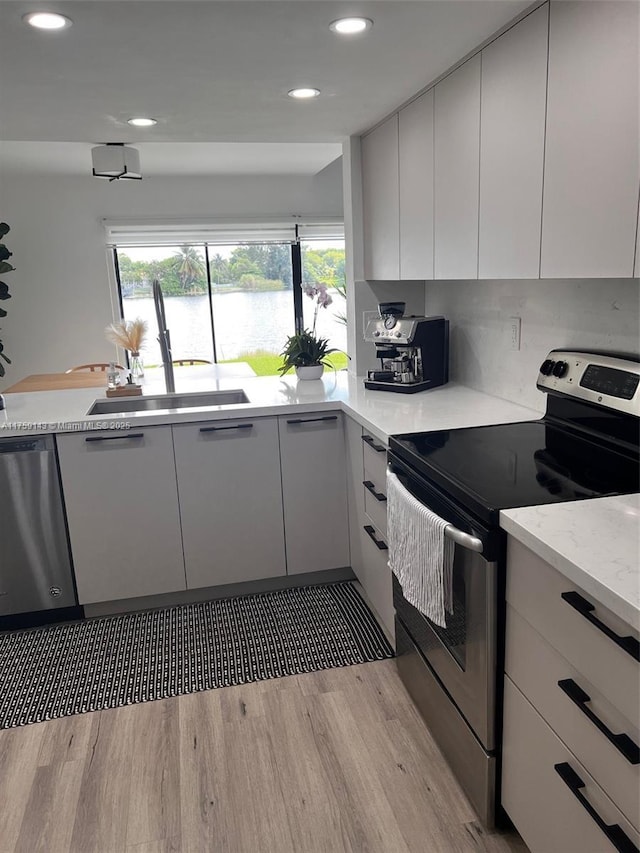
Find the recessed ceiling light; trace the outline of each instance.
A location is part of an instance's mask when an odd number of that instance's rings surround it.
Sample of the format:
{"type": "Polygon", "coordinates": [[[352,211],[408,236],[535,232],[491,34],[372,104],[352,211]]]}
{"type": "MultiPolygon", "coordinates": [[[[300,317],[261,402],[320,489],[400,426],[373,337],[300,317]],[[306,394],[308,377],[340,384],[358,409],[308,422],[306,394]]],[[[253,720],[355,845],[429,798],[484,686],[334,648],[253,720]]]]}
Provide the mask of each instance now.
{"type": "Polygon", "coordinates": [[[144,117],[135,117],[127,120],[127,123],[133,126],[140,127],[149,127],[157,124],[157,120],[152,118],[144,117]]]}
{"type": "Polygon", "coordinates": [[[320,94],[320,90],[315,88],[305,87],[290,90],[288,94],[291,98],[300,99],[312,99],[318,97],[320,94]]]}
{"type": "Polygon", "coordinates": [[[23,16],[22,20],[26,23],[36,28],[46,30],[59,30],[71,26],[72,22],[69,18],[57,13],[41,12],[32,12],[23,16]]]}
{"type": "Polygon", "coordinates": [[[334,32],[344,35],[353,35],[365,32],[373,26],[373,20],[361,17],[350,17],[336,20],[330,24],[330,29],[334,32]]]}

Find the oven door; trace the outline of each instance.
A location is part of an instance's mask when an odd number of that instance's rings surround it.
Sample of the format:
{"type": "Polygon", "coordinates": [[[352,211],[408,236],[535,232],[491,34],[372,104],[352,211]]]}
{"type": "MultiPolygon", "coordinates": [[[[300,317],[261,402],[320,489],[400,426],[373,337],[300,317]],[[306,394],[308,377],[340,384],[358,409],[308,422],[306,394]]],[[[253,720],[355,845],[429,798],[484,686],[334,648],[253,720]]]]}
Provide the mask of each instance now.
{"type": "Polygon", "coordinates": [[[394,605],[398,617],[420,652],[486,751],[491,752],[496,746],[497,637],[498,570],[502,538],[499,531],[491,531],[481,525],[393,454],[389,454],[389,466],[405,487],[426,506],[464,535],[453,536],[455,543],[453,571],[454,611],[446,616],[447,628],[437,626],[404,599],[400,585],[394,575],[393,582],[394,605]]]}

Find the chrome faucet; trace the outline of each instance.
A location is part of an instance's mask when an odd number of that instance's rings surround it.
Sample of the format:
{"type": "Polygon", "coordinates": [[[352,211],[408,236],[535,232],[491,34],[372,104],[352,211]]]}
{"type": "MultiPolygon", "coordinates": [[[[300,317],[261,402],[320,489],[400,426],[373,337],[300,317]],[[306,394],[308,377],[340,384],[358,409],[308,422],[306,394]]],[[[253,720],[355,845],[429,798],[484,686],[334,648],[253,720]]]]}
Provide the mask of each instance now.
{"type": "Polygon", "coordinates": [[[175,393],[175,383],[169,330],[166,325],[166,318],[164,306],[164,300],[159,281],[155,278],[152,283],[153,294],[158,328],[158,340],[160,347],[165,377],[166,393],[175,393]]]}

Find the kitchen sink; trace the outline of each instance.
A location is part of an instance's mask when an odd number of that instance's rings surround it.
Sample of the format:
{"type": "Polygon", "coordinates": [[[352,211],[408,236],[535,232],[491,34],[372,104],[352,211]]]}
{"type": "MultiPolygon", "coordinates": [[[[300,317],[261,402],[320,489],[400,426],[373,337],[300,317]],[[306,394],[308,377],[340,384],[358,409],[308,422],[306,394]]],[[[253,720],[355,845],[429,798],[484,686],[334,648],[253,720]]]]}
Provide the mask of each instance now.
{"type": "Polygon", "coordinates": [[[181,394],[167,394],[152,396],[124,397],[101,400],[96,400],[88,411],[86,415],[102,415],[118,413],[155,411],[160,410],[229,405],[245,404],[251,402],[242,389],[233,389],[211,392],[204,392],[181,394]]]}

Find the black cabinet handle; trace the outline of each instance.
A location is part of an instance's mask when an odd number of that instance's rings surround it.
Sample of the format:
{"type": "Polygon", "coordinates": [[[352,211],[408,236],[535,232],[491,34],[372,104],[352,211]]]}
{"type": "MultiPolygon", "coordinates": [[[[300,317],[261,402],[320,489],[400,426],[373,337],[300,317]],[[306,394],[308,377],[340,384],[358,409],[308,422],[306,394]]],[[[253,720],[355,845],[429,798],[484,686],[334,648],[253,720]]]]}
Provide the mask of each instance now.
{"type": "Polygon", "coordinates": [[[627,636],[621,637],[605,624],[598,619],[593,613],[596,607],[575,591],[561,593],[562,599],[566,602],[599,630],[636,660],[640,662],[640,643],[633,636],[627,636]]]}
{"type": "Polygon", "coordinates": [[[554,768],[563,781],[590,816],[613,845],[619,853],[640,853],[635,845],[618,824],[607,824],[588,801],[581,791],[585,784],[567,762],[555,764],[554,768]]]}
{"type": "Polygon", "coordinates": [[[365,434],[362,437],[362,441],[369,445],[374,451],[381,453],[386,453],[386,448],[382,445],[376,443],[372,436],[365,434]]]}
{"type": "Polygon", "coordinates": [[[319,422],[334,421],[338,419],[338,415],[330,415],[317,418],[311,418],[303,419],[299,418],[293,419],[288,419],[287,424],[297,425],[299,424],[319,422]]]}
{"type": "Polygon", "coordinates": [[[364,528],[365,531],[377,547],[378,549],[383,550],[388,550],[388,545],[382,540],[377,539],[375,533],[375,528],[370,525],[365,525],[364,528]]]}
{"type": "Polygon", "coordinates": [[[369,480],[366,480],[362,482],[364,486],[379,502],[385,502],[387,499],[385,495],[381,492],[377,492],[375,486],[373,482],[369,480]]]}
{"type": "Polygon", "coordinates": [[[591,701],[589,695],[572,679],[558,680],[558,686],[598,729],[632,765],[640,764],[640,748],[626,733],[614,734],[605,724],[586,704],[591,701]]]}
{"type": "Polygon", "coordinates": [[[144,435],[143,433],[123,433],[118,435],[106,436],[91,436],[85,437],[85,442],[97,442],[119,440],[143,439],[144,435]]]}
{"type": "Polygon", "coordinates": [[[253,423],[241,423],[243,424],[238,424],[223,426],[202,427],[199,431],[202,433],[214,432],[218,431],[231,430],[245,430],[253,428],[253,423]]]}

